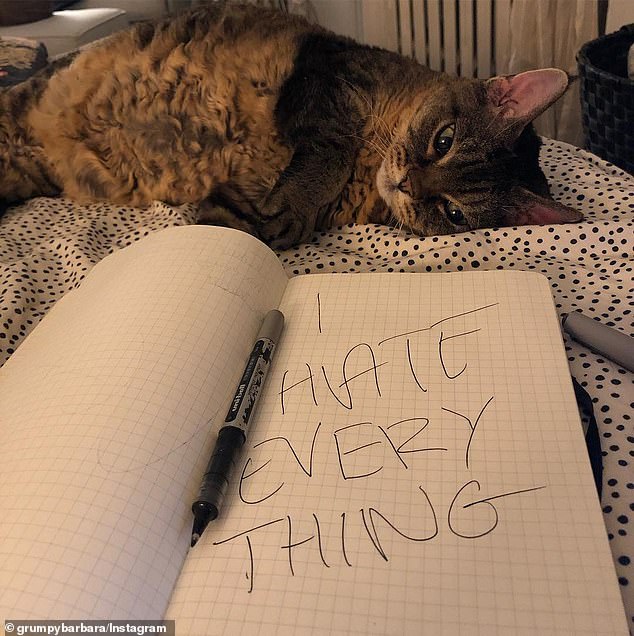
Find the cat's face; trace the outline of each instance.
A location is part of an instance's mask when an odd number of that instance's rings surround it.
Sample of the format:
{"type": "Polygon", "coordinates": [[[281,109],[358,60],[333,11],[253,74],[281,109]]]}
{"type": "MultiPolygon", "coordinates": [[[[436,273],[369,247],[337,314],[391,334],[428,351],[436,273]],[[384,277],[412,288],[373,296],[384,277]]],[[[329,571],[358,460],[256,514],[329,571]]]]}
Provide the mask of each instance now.
{"type": "Polygon", "coordinates": [[[564,92],[568,80],[564,72],[551,70],[523,74],[510,78],[495,78],[486,82],[475,80],[439,80],[438,86],[395,135],[377,174],[377,188],[399,224],[423,235],[447,234],[485,227],[577,221],[582,215],[550,199],[546,180],[538,165],[539,140],[528,123],[564,92]],[[551,72],[545,79],[538,75],[551,72]],[[540,85],[550,82],[546,88],[540,85]]]}

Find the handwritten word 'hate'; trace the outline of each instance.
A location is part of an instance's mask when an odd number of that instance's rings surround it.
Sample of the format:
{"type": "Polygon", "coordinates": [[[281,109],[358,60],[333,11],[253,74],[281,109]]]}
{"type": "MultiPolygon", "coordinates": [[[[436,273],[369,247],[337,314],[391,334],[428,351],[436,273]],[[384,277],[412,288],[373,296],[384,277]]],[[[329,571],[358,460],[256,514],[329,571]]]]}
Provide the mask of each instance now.
{"type": "MultiPolygon", "coordinates": [[[[289,370],[284,371],[279,392],[281,413],[285,414],[287,395],[302,395],[306,386],[310,386],[310,398],[315,406],[319,405],[316,388],[316,380],[322,376],[329,394],[340,406],[351,411],[354,405],[351,387],[353,381],[367,374],[372,374],[377,397],[382,397],[378,369],[396,360],[390,359],[377,363],[377,356],[374,348],[366,342],[361,342],[350,348],[343,358],[341,373],[343,380],[337,387],[324,366],[320,364],[320,376],[315,374],[310,364],[306,361],[307,375],[299,378],[289,378],[289,370]]],[[[428,332],[446,322],[458,317],[488,309],[498,304],[494,303],[442,319],[427,327],[391,336],[379,341],[377,346],[400,339],[406,340],[404,348],[394,350],[396,354],[405,353],[408,370],[417,387],[424,393],[428,390],[419,377],[412,353],[412,338],[417,334],[428,332]]],[[[469,362],[465,361],[455,369],[450,369],[445,357],[444,344],[448,341],[476,334],[480,329],[477,328],[460,332],[440,331],[437,340],[437,357],[445,377],[450,380],[455,380],[467,370],[469,362]]]]}

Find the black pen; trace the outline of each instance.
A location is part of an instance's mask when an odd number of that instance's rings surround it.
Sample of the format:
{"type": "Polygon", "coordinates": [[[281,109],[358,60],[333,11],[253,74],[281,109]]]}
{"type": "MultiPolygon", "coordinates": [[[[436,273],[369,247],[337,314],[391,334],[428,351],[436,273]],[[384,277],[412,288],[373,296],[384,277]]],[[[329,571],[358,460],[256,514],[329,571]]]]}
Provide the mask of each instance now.
{"type": "Polygon", "coordinates": [[[198,496],[192,507],[194,518],[191,541],[192,547],[197,543],[209,522],[217,517],[228,485],[231,472],[238,454],[245,441],[251,419],[271,363],[273,353],[280,336],[284,322],[284,315],[275,309],[267,313],[222,427],[219,432],[215,446],[203,477],[198,496]]]}

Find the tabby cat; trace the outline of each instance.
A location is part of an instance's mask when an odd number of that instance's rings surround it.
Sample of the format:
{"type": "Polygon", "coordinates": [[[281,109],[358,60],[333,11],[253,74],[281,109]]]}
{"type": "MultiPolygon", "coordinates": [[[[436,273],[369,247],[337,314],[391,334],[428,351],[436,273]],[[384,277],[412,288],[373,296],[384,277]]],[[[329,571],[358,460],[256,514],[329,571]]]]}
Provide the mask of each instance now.
{"type": "Polygon", "coordinates": [[[554,68],[483,80],[455,78],[434,72],[410,59],[333,34],[298,17],[247,6],[212,4],[157,23],[142,23],[70,58],[61,60],[27,82],[0,94],[0,198],[9,201],[59,193],[82,202],[101,200],[142,207],[154,200],[199,204],[200,221],[235,227],[251,232],[275,248],[284,248],[305,240],[313,230],[348,223],[392,223],[423,235],[452,233],[481,227],[578,221],[582,215],[550,199],[546,180],[538,165],[539,140],[529,123],[567,90],[568,74],[554,68]]]}

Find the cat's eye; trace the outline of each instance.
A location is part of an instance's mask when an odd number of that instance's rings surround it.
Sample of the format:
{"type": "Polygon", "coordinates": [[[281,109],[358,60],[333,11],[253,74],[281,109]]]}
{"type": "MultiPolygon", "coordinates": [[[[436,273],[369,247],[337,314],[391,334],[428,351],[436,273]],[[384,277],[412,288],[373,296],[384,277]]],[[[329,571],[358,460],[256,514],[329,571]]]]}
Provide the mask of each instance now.
{"type": "Polygon", "coordinates": [[[451,149],[453,142],[455,131],[455,124],[451,124],[446,126],[439,131],[434,141],[434,148],[439,155],[443,156],[451,149]]]}
{"type": "Polygon", "coordinates": [[[444,204],[445,215],[451,223],[457,226],[467,226],[467,221],[462,212],[453,202],[446,200],[444,204]]]}

